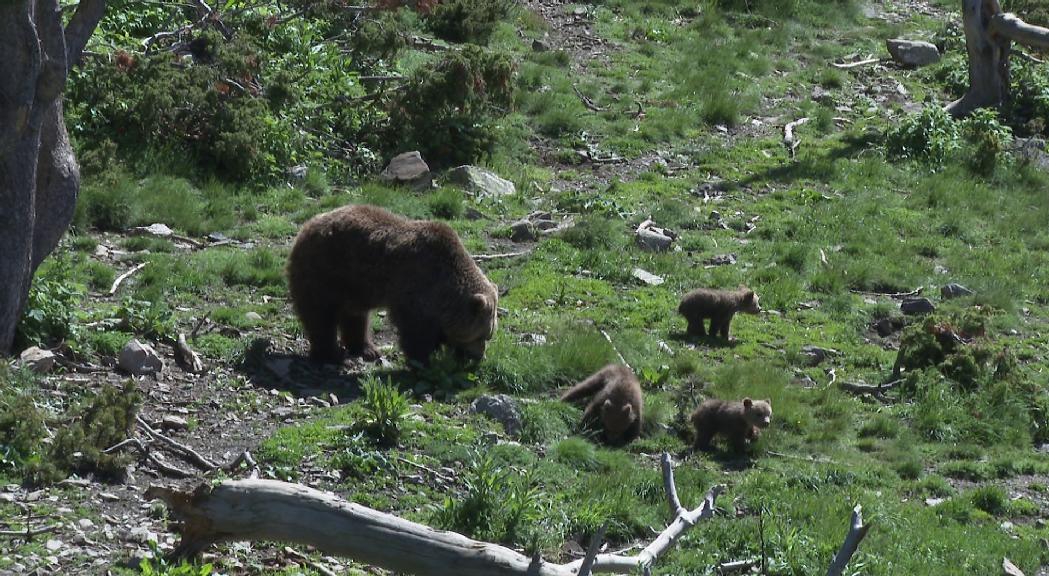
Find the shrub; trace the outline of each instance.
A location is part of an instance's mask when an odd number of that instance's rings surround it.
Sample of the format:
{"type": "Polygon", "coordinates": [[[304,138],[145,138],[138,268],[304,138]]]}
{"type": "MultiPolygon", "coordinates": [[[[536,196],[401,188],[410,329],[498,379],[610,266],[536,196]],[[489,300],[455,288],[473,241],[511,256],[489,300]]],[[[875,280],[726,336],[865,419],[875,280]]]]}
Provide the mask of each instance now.
{"type": "Polygon", "coordinates": [[[82,293],[80,289],[71,284],[63,260],[53,260],[56,264],[45,272],[36,276],[30,289],[25,310],[16,330],[16,347],[20,349],[30,345],[53,346],[76,336],[76,313],[82,293]]]}
{"type": "Polygon", "coordinates": [[[429,29],[438,37],[451,42],[463,43],[486,44],[498,23],[507,18],[514,4],[511,0],[443,0],[427,15],[425,21],[429,29]]]}
{"type": "Polygon", "coordinates": [[[464,197],[462,191],[452,188],[442,188],[432,194],[428,200],[429,209],[432,215],[437,218],[449,220],[460,218],[464,212],[464,197]]]}
{"type": "Polygon", "coordinates": [[[960,148],[960,137],[958,124],[942,107],[934,103],[925,106],[921,112],[909,116],[886,134],[886,145],[890,155],[900,158],[923,160],[935,165],[941,165],[960,148]]]}
{"type": "Polygon", "coordinates": [[[391,151],[419,150],[431,167],[438,168],[472,163],[491,153],[495,140],[495,119],[508,111],[513,103],[513,66],[509,56],[489,53],[475,46],[469,46],[461,50],[448,52],[434,66],[422,69],[410,78],[400,98],[395,101],[390,111],[391,151]]]}
{"type": "Polygon", "coordinates": [[[1012,130],[999,121],[998,111],[991,109],[978,109],[961,122],[961,129],[969,145],[968,160],[970,167],[978,174],[990,175],[1001,162],[1008,157],[1007,149],[1012,140],[1012,130]]]}

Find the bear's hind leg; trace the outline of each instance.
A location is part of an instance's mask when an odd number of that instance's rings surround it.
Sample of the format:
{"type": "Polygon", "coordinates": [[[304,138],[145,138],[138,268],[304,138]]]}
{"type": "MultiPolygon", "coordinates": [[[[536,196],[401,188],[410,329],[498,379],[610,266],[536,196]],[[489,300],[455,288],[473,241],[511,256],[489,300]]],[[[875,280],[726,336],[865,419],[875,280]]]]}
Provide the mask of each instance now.
{"type": "Polygon", "coordinates": [[[351,357],[359,357],[368,362],[379,360],[381,354],[371,341],[370,336],[369,313],[358,314],[350,313],[344,310],[341,314],[339,325],[342,343],[351,357]]]}

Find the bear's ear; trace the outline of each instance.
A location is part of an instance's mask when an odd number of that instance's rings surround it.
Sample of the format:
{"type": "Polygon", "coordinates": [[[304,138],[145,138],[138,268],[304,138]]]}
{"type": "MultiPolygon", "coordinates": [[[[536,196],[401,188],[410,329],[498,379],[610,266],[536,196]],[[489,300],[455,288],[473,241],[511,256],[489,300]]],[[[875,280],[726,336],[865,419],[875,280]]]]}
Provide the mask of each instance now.
{"type": "Polygon", "coordinates": [[[491,304],[488,297],[485,294],[477,293],[472,295],[472,303],[475,313],[482,314],[491,308],[491,304]]]}
{"type": "Polygon", "coordinates": [[[743,404],[745,408],[749,409],[753,406],[753,402],[751,398],[747,397],[746,396],[743,400],[743,404]]]}

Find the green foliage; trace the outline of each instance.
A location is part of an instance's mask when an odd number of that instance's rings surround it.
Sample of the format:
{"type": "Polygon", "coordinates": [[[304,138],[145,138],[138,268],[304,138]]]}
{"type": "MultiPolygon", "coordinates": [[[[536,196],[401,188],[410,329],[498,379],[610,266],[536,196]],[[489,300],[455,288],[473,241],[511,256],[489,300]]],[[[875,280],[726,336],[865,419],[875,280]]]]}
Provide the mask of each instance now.
{"type": "Polygon", "coordinates": [[[438,37],[451,42],[463,43],[486,44],[498,23],[506,19],[515,4],[510,0],[443,0],[437,4],[425,18],[426,25],[438,37]]]}
{"type": "Polygon", "coordinates": [[[974,489],[970,494],[970,498],[973,506],[989,514],[998,515],[1004,512],[1008,503],[1008,496],[1003,488],[998,486],[986,485],[974,489]]]}
{"type": "Polygon", "coordinates": [[[513,103],[513,66],[509,56],[487,52],[476,46],[468,46],[460,50],[446,52],[434,65],[420,69],[409,79],[405,89],[394,103],[390,112],[390,150],[419,150],[431,167],[438,168],[472,163],[491,153],[496,137],[495,120],[509,110],[513,103]]]}
{"type": "Polygon", "coordinates": [[[895,157],[922,160],[934,165],[941,165],[960,148],[960,134],[957,122],[938,104],[928,104],[919,112],[909,116],[896,126],[890,129],[886,136],[886,144],[889,154],[895,157]]]}
{"type": "Polygon", "coordinates": [[[99,393],[65,417],[69,422],[57,431],[54,440],[45,457],[28,468],[26,479],[31,484],[48,484],[62,479],[72,472],[80,474],[93,474],[102,479],[115,481],[124,477],[128,457],[120,453],[104,454],[104,450],[126,439],[134,426],[135,416],[139,409],[140,399],[133,382],[129,382],[121,389],[106,385],[99,393]]]}
{"type": "Polygon", "coordinates": [[[461,218],[464,212],[464,195],[460,190],[453,188],[442,187],[431,195],[428,200],[429,210],[434,217],[447,220],[452,220],[461,218]]]}
{"type": "Polygon", "coordinates": [[[68,339],[73,339],[77,333],[76,321],[77,313],[83,294],[79,287],[71,284],[68,269],[62,260],[54,260],[55,265],[45,271],[37,274],[30,289],[25,310],[16,330],[16,346],[20,349],[31,345],[46,346],[54,346],[68,339]]]}
{"type": "Polygon", "coordinates": [[[164,552],[159,549],[156,542],[150,541],[149,545],[153,553],[151,558],[143,558],[138,565],[141,576],[210,576],[213,572],[213,565],[209,563],[198,565],[186,560],[181,560],[177,562],[166,560],[164,552]]]}
{"type": "Polygon", "coordinates": [[[361,381],[361,387],[363,394],[362,402],[366,415],[363,421],[365,429],[381,444],[389,446],[396,445],[402,431],[402,424],[410,412],[409,404],[407,396],[400,392],[390,379],[384,381],[373,375],[361,381]]]}
{"type": "Polygon", "coordinates": [[[968,157],[970,167],[978,174],[989,175],[1008,157],[1007,147],[1012,141],[1012,130],[1000,122],[998,114],[996,110],[986,108],[976,110],[961,123],[961,132],[969,144],[968,157]]]}
{"type": "Polygon", "coordinates": [[[46,436],[45,416],[30,396],[23,394],[8,394],[6,389],[0,393],[0,471],[12,470],[17,473],[24,469],[28,464],[39,460],[43,446],[42,441],[46,436]]]}
{"type": "Polygon", "coordinates": [[[540,517],[544,493],[530,477],[519,474],[501,466],[488,454],[476,454],[463,475],[465,493],[458,499],[446,498],[442,507],[435,512],[435,523],[443,528],[455,531],[475,539],[509,544],[518,543],[528,530],[540,517]]]}

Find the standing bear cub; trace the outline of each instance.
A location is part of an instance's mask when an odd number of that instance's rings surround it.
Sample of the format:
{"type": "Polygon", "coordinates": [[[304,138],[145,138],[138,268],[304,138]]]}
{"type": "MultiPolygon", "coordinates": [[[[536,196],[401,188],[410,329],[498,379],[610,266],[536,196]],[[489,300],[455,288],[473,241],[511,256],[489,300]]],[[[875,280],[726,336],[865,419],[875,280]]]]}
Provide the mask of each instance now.
{"type": "Polygon", "coordinates": [[[344,357],[336,334],[349,355],[373,361],[381,356],[371,341],[369,315],[373,309],[387,308],[390,322],[396,327],[405,357],[426,365],[430,356],[444,343],[461,355],[481,359],[496,328],[498,293],[461,244],[455,232],[445,223],[407,219],[371,205],[350,205],[315,216],[304,224],[292,246],[287,266],[290,298],[310,343],[310,358],[316,362],[337,363],[344,357]]]}
{"type": "Polygon", "coordinates": [[[768,400],[753,400],[748,397],[739,402],[714,399],[709,399],[700,404],[690,417],[696,433],[694,448],[700,450],[709,450],[714,436],[719,434],[726,438],[737,452],[742,452],[746,445],[758,439],[762,430],[771,424],[772,408],[768,400]]]}
{"type": "Polygon", "coordinates": [[[582,422],[586,427],[600,422],[603,429],[603,437],[606,442],[613,445],[622,445],[627,444],[637,438],[641,433],[643,402],[640,384],[630,368],[622,364],[610,364],[574,386],[562,395],[561,400],[569,402],[593,396],[585,408],[582,422]]]}
{"type": "Polygon", "coordinates": [[[688,323],[687,333],[691,336],[706,336],[705,319],[710,318],[710,335],[715,336],[720,334],[725,340],[729,340],[729,325],[736,312],[756,314],[761,312],[757,296],[752,289],[743,288],[733,291],[706,289],[700,288],[685,295],[678,308],[678,312],[685,317],[688,323]]]}

